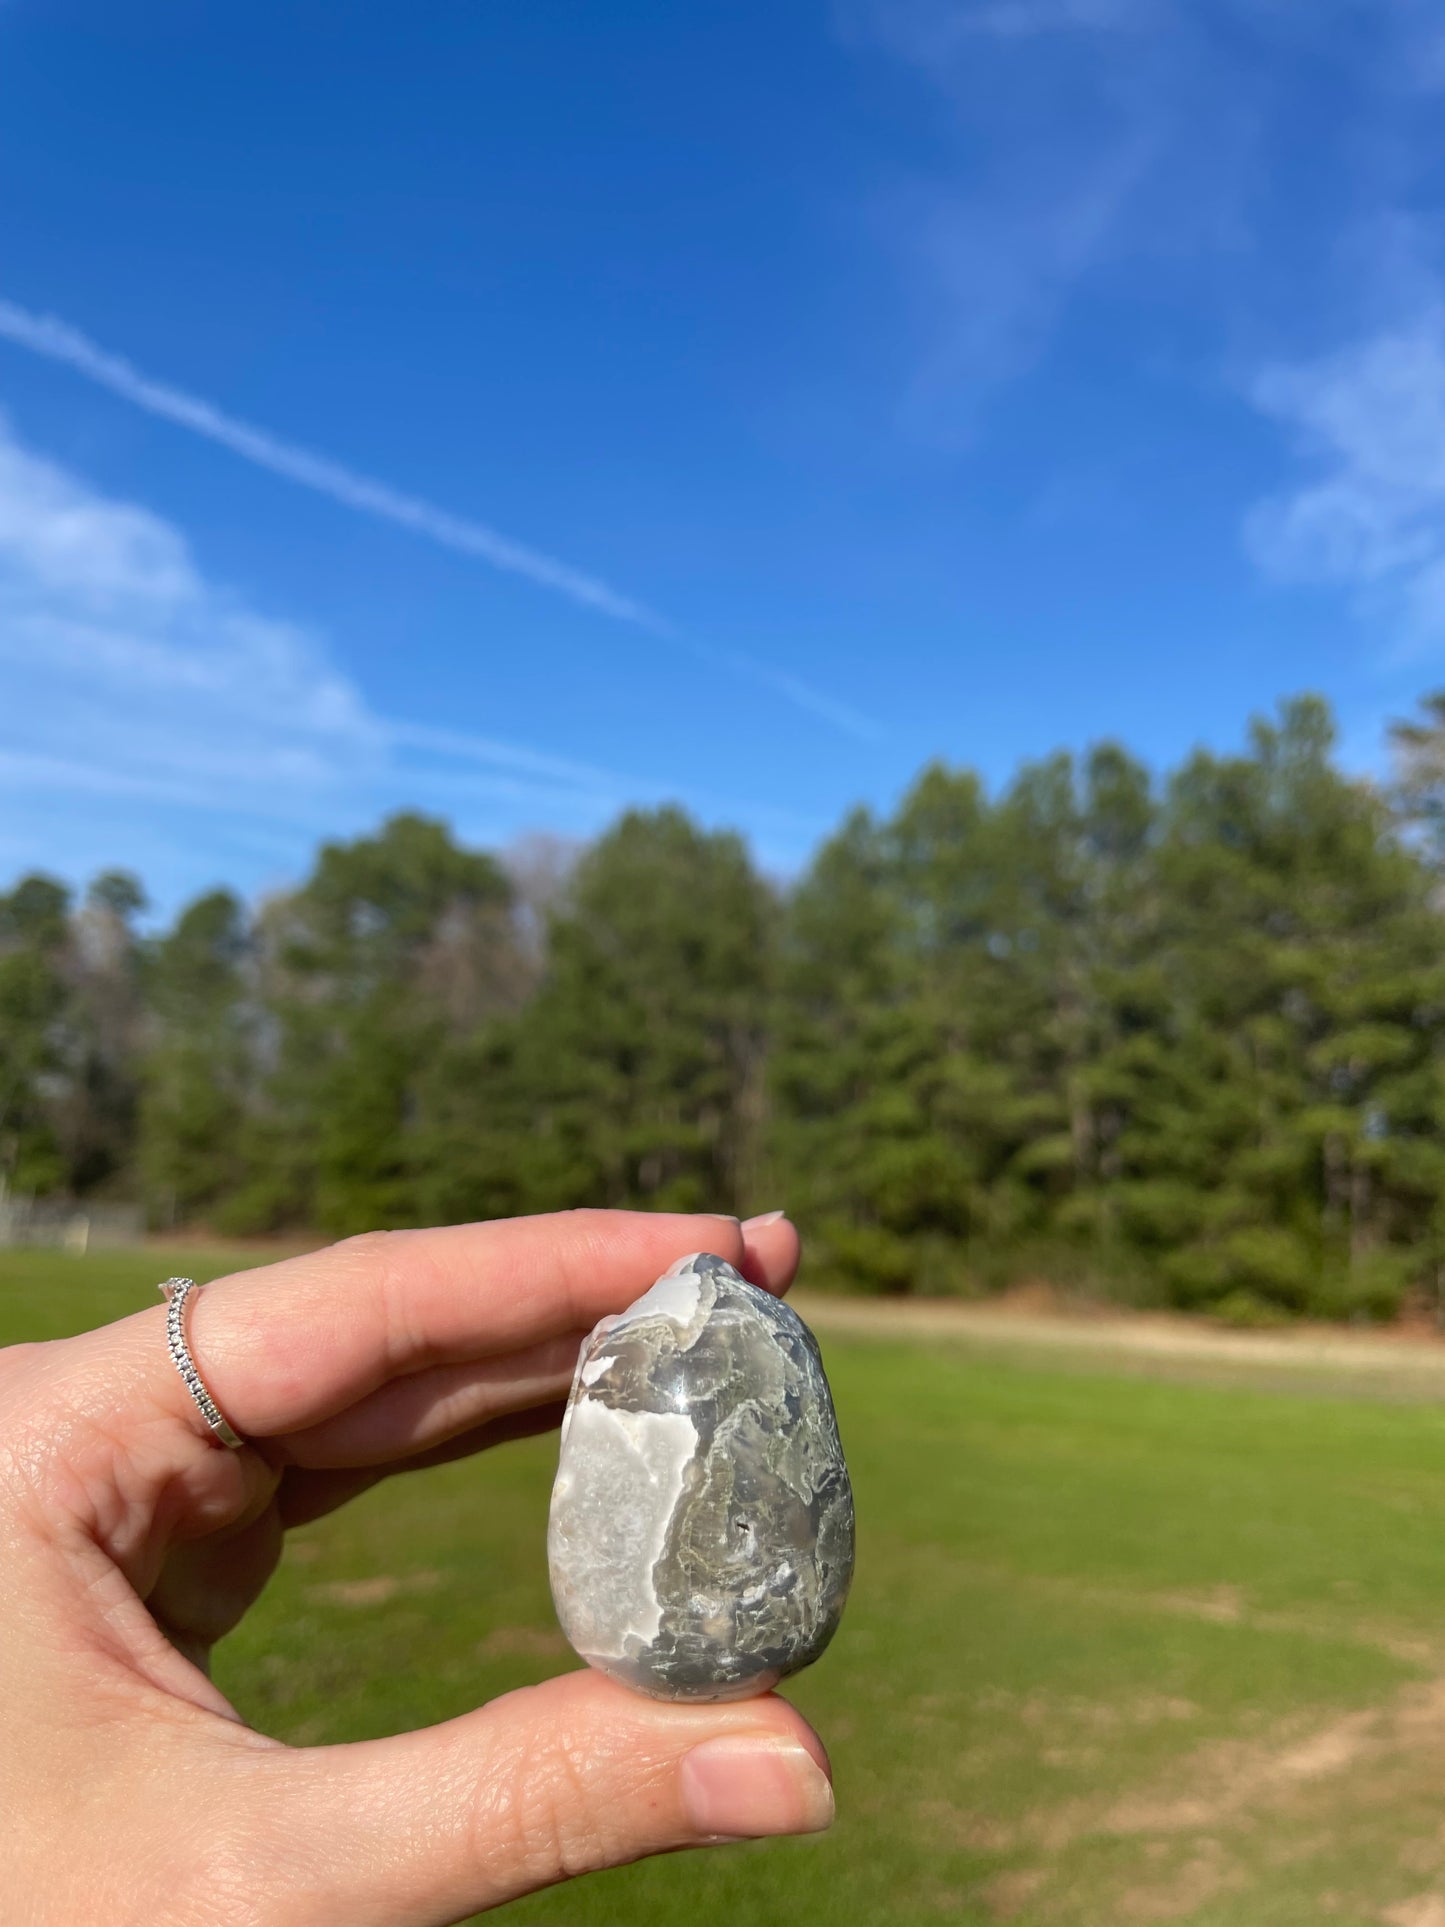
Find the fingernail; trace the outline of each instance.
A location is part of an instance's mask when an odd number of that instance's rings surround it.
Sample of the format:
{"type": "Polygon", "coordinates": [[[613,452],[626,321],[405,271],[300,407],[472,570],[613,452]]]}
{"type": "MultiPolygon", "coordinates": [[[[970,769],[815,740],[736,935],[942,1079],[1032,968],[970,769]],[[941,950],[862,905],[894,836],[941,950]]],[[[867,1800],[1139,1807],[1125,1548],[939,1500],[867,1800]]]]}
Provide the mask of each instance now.
{"type": "Polygon", "coordinates": [[[689,1820],[699,1836],[748,1838],[822,1831],[834,1818],[833,1788],[821,1766],[800,1743],[729,1736],[704,1742],[685,1757],[682,1767],[683,1797],[689,1820]]]}
{"type": "Polygon", "coordinates": [[[780,1209],[752,1217],[742,1222],[741,1228],[744,1233],[764,1229],[784,1219],[786,1215],[786,1210],[780,1209]]]}

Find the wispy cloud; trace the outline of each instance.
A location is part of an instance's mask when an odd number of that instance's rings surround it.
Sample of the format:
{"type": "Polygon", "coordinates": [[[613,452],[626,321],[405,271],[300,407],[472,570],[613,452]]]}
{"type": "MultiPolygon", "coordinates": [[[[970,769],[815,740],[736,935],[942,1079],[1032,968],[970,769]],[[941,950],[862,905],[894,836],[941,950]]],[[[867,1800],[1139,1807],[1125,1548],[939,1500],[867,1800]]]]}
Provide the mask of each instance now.
{"type": "Polygon", "coordinates": [[[432,732],[377,715],[312,633],[260,614],[201,574],[180,531],[142,507],[102,496],[77,477],[24,446],[0,420],[0,667],[6,698],[0,706],[0,741],[12,779],[27,772],[52,784],[84,770],[87,788],[188,799],[203,807],[312,821],[348,790],[435,773],[405,769],[403,752],[417,749],[483,766],[511,786],[529,783],[551,798],[561,789],[589,802],[613,802],[630,787],[621,776],[461,732],[432,732]]]}
{"type": "Polygon", "coordinates": [[[654,630],[666,630],[661,618],[599,579],[511,539],[484,524],[459,517],[226,414],[210,402],[141,373],[128,361],[99,347],[77,329],[53,316],[36,314],[0,298],[0,338],[66,366],[150,414],[211,440],[251,463],[350,508],[396,524],[452,550],[484,560],[500,570],[519,575],[610,617],[654,630]]]}
{"type": "Polygon", "coordinates": [[[264,615],[203,573],[179,529],[141,506],[110,498],[20,442],[0,415],[0,792],[6,799],[6,861],[45,861],[72,871],[117,858],[141,864],[169,901],[222,869],[253,875],[258,851],[268,878],[296,873],[317,837],[366,826],[385,810],[416,804],[446,812],[472,839],[497,841],[542,824],[573,838],[595,832],[623,806],[676,797],[710,820],[734,820],[753,833],[767,859],[787,867],[824,827],[798,813],[627,773],[472,731],[379,714],[311,630],[264,615]]]}
{"type": "Polygon", "coordinates": [[[1148,24],[1168,8],[1168,0],[853,0],[841,9],[844,25],[869,31],[907,57],[928,65],[948,60],[981,37],[1023,39],[1045,34],[1129,30],[1148,24]]]}
{"type": "Polygon", "coordinates": [[[1001,179],[980,197],[939,187],[917,187],[892,201],[914,262],[926,278],[931,312],[923,357],[906,388],[905,416],[913,427],[943,440],[972,433],[980,405],[996,386],[1028,370],[1042,356],[1067,301],[1113,248],[1120,219],[1149,167],[1154,144],[1145,129],[1131,130],[1084,166],[1071,168],[1062,152],[1056,159],[1031,159],[1015,178],[1001,179]]]}
{"type": "Polygon", "coordinates": [[[484,523],[455,514],[226,413],[215,404],[140,371],[126,359],[99,346],[69,323],[0,298],[0,339],[65,366],[149,414],[172,423],[221,446],[242,459],[354,511],[393,524],[448,549],[526,579],[589,610],[644,631],[725,672],[768,687],[801,710],[861,740],[875,740],[880,732],[874,722],[798,677],[736,650],[720,647],[689,635],[641,602],[591,574],[507,536],[484,523]]]}
{"type": "Polygon", "coordinates": [[[912,69],[935,103],[936,162],[884,192],[878,225],[903,263],[917,329],[916,359],[905,387],[903,417],[915,431],[947,441],[972,435],[984,402],[1043,358],[1071,302],[1125,258],[1209,255],[1230,242],[1237,183],[1254,135],[1248,92],[1205,87],[1217,63],[1197,27],[1168,0],[843,0],[838,17],[846,39],[862,54],[882,53],[912,69]]]}
{"type": "Polygon", "coordinates": [[[1445,644],[1445,301],[1433,301],[1408,318],[1321,357],[1265,367],[1246,387],[1253,405],[1288,431],[1306,480],[1255,505],[1244,531],[1249,551],[1264,571],[1281,580],[1343,585],[1354,593],[1363,615],[1384,629],[1396,649],[1419,650],[1445,644]]]}
{"type": "Polygon", "coordinates": [[[1045,359],[1074,309],[1094,298],[1130,301],[1142,334],[1150,303],[1169,319],[1164,352],[1177,362],[1181,334],[1173,315],[1186,305],[1193,332],[1212,326],[1234,341],[1252,330],[1284,274],[1316,305],[1337,286],[1340,227],[1377,218],[1408,189],[1435,103],[1425,97],[1445,80],[1445,32],[1437,0],[1038,0],[836,0],[841,31],[860,56],[883,54],[913,70],[932,98],[935,159],[884,193],[880,226],[905,264],[918,338],[903,416],[912,427],[948,439],[973,433],[983,402],[1045,359]],[[1283,214],[1279,188],[1304,144],[1321,146],[1306,113],[1315,74],[1330,75],[1332,137],[1320,164],[1339,168],[1320,188],[1317,207],[1296,200],[1283,214]]]}
{"type": "MultiPolygon", "coordinates": [[[[627,803],[655,802],[674,792],[657,776],[640,779],[528,745],[381,715],[333,660],[320,636],[266,615],[205,576],[179,529],[140,506],[110,498],[22,443],[0,416],[0,784],[9,852],[72,870],[118,859],[139,863],[170,899],[232,865],[222,852],[238,845],[267,851],[265,875],[295,873],[318,836],[368,825],[386,810],[412,803],[445,811],[474,839],[498,839],[542,823],[571,836],[591,834],[627,803]]],[[[743,823],[774,844],[800,851],[818,828],[786,813],[747,807],[743,823]]],[[[684,792],[681,799],[711,817],[726,813],[716,797],[684,792]]]]}

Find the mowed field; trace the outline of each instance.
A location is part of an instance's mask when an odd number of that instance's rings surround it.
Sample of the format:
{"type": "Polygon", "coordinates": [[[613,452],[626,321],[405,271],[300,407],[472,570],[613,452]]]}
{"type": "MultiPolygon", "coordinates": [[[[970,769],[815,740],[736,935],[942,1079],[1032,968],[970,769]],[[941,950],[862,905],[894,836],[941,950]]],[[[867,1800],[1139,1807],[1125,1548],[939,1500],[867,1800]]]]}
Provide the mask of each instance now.
{"type": "MultiPolygon", "coordinates": [[[[502,1918],[590,1927],[822,1927],[941,1921],[1083,1927],[1171,1921],[1198,1927],[1445,1927],[1445,1372],[1328,1371],[1158,1358],[936,1330],[906,1339],[820,1326],[858,1494],[859,1573],[845,1626],[824,1662],[789,1688],[833,1750],[840,1817],[830,1836],[673,1857],[526,1900],[502,1918]]],[[[217,1679],[254,1724],[296,1743],[349,1739],[440,1719],[571,1664],[548,1603],[543,1540],[554,1444],[539,1440],[387,1485],[294,1537],[271,1592],[217,1656],[217,1679]]],[[[149,1302],[156,1278],[172,1268],[215,1276],[234,1256],[132,1252],[121,1255],[0,1254],[0,1341],[59,1335],[149,1302]]]]}

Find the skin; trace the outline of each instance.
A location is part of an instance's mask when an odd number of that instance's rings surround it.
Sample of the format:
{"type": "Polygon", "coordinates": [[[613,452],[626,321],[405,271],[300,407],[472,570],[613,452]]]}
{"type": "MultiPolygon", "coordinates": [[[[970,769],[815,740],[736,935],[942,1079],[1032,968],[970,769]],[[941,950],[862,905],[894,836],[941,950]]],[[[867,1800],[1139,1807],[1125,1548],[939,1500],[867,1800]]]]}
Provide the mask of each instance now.
{"type": "Polygon", "coordinates": [[[661,1851],[827,1826],[833,1803],[823,1746],[791,1707],[773,1696],[725,1707],[653,1703],[586,1669],[509,1695],[447,1724],[372,1743],[291,1749],[248,1728],[206,1675],[210,1647],[239,1621],[276,1566],[285,1529],[318,1517],[389,1474],[473,1452],[556,1421],[581,1340],[602,1315],[622,1309],[677,1257],[714,1250],[767,1289],[784,1292],[797,1266],[797,1233],[780,1213],[742,1225],[732,1218],[585,1212],[431,1231],[378,1233],[212,1284],[191,1298],[187,1337],[214,1399],[248,1444],[231,1452],[214,1442],[166,1353],[162,1304],[75,1339],[0,1351],[0,1887],[13,1927],[195,1927],[439,1927],[547,1884],[661,1851]]]}

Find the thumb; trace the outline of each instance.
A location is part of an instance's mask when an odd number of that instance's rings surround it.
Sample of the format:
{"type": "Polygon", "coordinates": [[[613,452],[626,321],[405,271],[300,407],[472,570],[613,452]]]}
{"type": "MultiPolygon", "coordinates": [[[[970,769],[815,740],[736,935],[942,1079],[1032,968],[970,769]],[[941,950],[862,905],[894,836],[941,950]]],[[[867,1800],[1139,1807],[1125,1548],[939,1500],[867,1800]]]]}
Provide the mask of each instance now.
{"type": "Polygon", "coordinates": [[[588,1670],[513,1693],[445,1725],[377,1742],[252,1756],[261,1802],[262,1884],[277,1887],[278,1917],[308,1927],[345,1919],[350,1927],[439,1927],[562,1879],[672,1849],[724,1840],[822,1830],[834,1816],[827,1758],[821,1743],[791,1706],[772,1695],[730,1706],[684,1706],[649,1701],[588,1670]]]}

